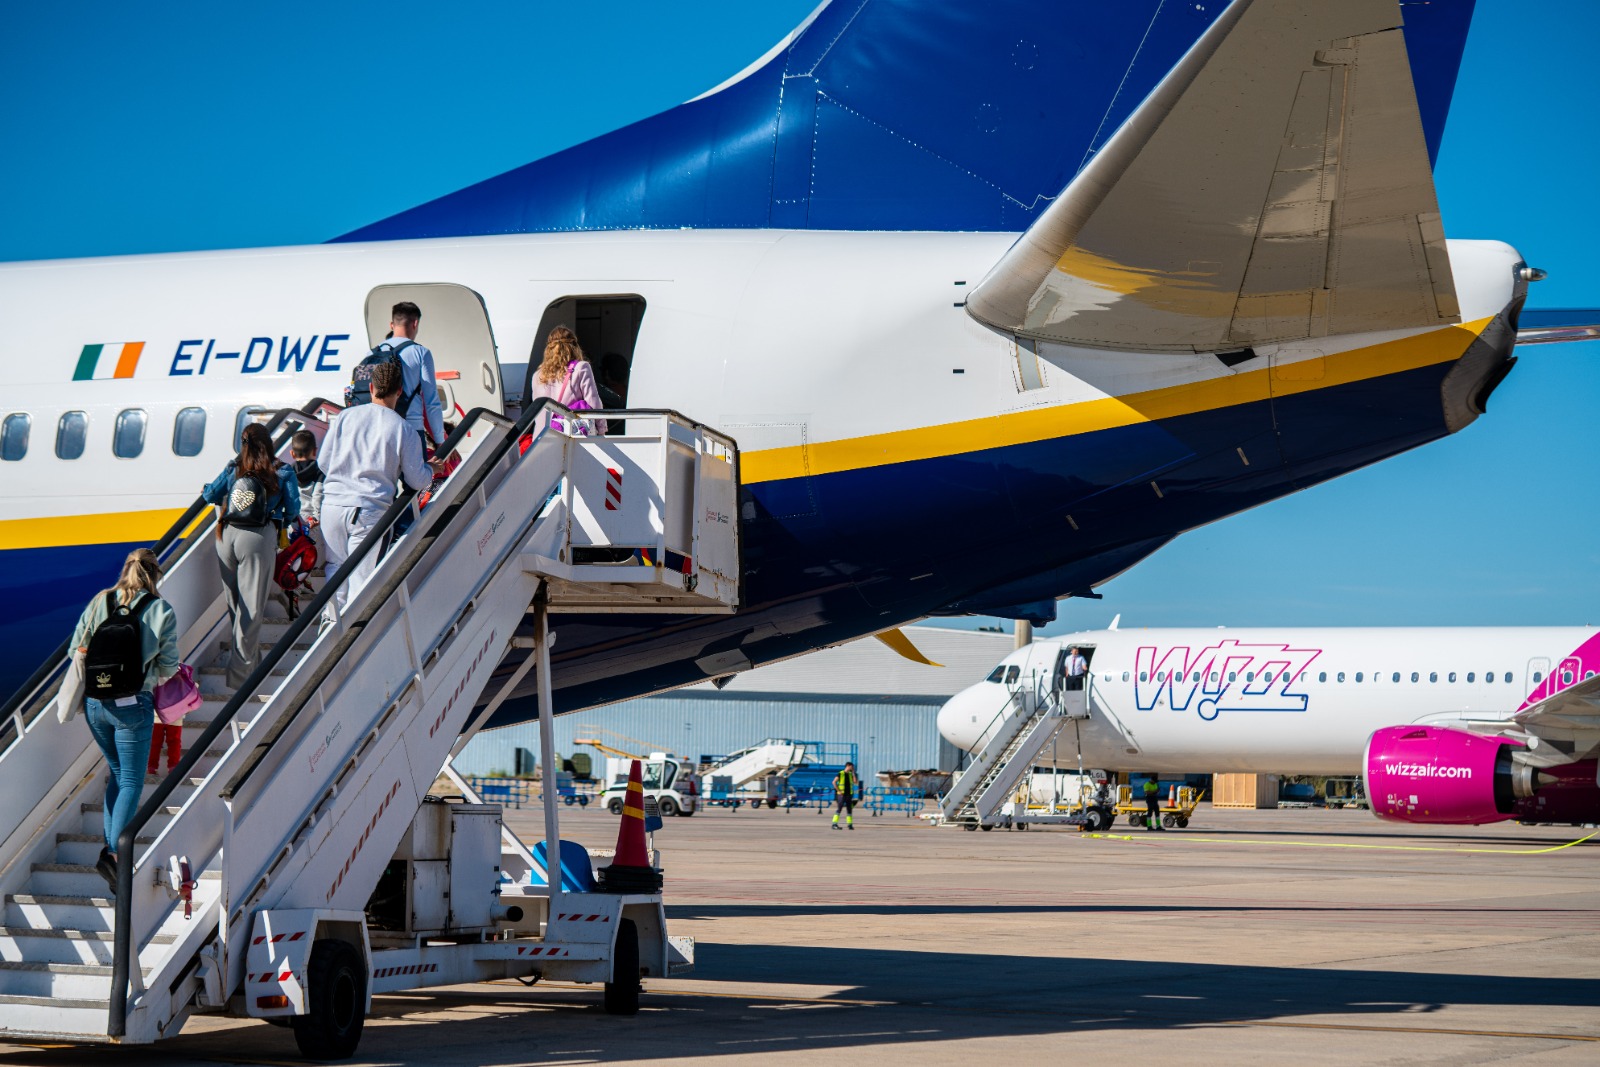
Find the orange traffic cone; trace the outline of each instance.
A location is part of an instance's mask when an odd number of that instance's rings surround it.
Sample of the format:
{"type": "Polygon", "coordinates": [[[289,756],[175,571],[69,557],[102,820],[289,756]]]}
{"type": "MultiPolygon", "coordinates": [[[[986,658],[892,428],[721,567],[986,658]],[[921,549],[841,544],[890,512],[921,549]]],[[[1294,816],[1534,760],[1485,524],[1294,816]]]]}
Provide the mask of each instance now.
{"type": "Polygon", "coordinates": [[[641,762],[635,758],[631,764],[613,863],[601,871],[604,889],[610,892],[655,892],[663,886],[662,873],[651,866],[646,843],[641,762]]]}

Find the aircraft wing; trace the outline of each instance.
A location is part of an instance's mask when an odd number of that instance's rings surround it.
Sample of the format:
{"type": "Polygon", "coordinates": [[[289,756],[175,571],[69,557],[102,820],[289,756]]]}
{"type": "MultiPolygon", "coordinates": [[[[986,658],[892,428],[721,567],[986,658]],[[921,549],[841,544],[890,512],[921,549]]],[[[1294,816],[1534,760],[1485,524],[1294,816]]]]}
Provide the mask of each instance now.
{"type": "Polygon", "coordinates": [[[1571,754],[1573,760],[1587,758],[1600,748],[1600,674],[1578,682],[1516,712],[1512,719],[1528,733],[1571,754]]]}
{"type": "Polygon", "coordinates": [[[1265,343],[1363,331],[1438,326],[1460,320],[1397,0],[1308,3],[1303,0],[1235,0],[968,297],[968,311],[986,324],[1023,335],[1077,345],[1155,351],[1224,351],[1265,343]]]}

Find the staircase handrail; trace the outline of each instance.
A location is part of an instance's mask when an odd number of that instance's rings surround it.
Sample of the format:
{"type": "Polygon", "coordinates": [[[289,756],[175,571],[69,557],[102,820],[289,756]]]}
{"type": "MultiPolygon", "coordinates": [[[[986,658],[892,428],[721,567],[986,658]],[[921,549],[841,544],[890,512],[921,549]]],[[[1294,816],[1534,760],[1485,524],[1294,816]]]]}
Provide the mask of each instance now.
{"type": "MultiPolygon", "coordinates": [[[[116,852],[119,857],[113,930],[114,944],[107,1034],[113,1037],[125,1036],[131,951],[131,910],[136,836],[189,774],[254,693],[267,680],[336,593],[354,574],[357,567],[385,541],[385,535],[409,508],[417,492],[405,487],[358,547],[289,626],[287,630],[190,747],[179,764],[157,785],[118,837],[116,852]]],[[[475,491],[489,473],[547,409],[572,414],[550,398],[540,398],[527,408],[494,447],[496,451],[453,496],[464,497],[475,491]]],[[[431,533],[452,521],[461,512],[458,506],[443,506],[433,515],[423,515],[427,530],[418,530],[395,573],[403,576],[432,542],[431,533]]],[[[481,407],[471,410],[435,454],[450,455],[479,422],[490,419],[505,423],[504,417],[481,407]]],[[[397,587],[399,578],[391,576],[364,614],[370,616],[397,587]]],[[[229,786],[236,789],[259,761],[252,761],[229,786]]]]}

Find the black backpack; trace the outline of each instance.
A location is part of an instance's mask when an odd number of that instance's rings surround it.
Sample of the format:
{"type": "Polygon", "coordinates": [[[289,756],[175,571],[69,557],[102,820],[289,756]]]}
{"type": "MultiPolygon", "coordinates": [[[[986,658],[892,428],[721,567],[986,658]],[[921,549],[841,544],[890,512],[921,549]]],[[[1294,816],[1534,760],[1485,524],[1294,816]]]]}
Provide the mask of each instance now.
{"type": "MultiPolygon", "coordinates": [[[[351,385],[345,389],[345,398],[347,407],[371,402],[371,377],[373,368],[381,364],[388,363],[404,370],[399,353],[416,342],[403,338],[398,344],[388,348],[391,342],[386,340],[376,347],[353,369],[351,385]]],[[[403,393],[396,404],[395,411],[403,418],[407,415],[411,401],[421,389],[420,374],[418,386],[409,393],[403,393]]]]}
{"type": "Polygon", "coordinates": [[[221,520],[222,524],[245,528],[259,528],[267,525],[267,492],[261,481],[252,475],[240,474],[235,479],[230,490],[228,500],[221,520]]]}
{"type": "Polygon", "coordinates": [[[146,593],[132,608],[118,604],[116,594],[113,590],[107,592],[107,617],[89,638],[85,663],[85,690],[87,696],[103,701],[136,695],[143,689],[145,674],[141,620],[144,613],[157,598],[146,593]]]}

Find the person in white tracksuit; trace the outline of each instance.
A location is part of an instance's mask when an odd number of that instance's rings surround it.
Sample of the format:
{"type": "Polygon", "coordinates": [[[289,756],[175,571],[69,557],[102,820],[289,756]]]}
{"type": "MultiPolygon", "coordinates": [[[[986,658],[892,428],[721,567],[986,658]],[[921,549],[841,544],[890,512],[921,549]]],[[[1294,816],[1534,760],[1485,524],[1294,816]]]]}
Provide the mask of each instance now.
{"type": "MultiPolygon", "coordinates": [[[[401,392],[400,368],[382,363],[371,370],[371,403],[348,408],[332,419],[318,458],[325,475],[320,525],[327,545],[326,572],[330,577],[356,552],[398,493],[401,480],[416,491],[430,486],[435,468],[425,459],[420,437],[394,409],[401,392]]],[[[356,573],[336,591],[334,601],[324,613],[325,626],[343,612],[351,596],[369,580],[387,548],[387,544],[366,555],[356,573]]]]}

